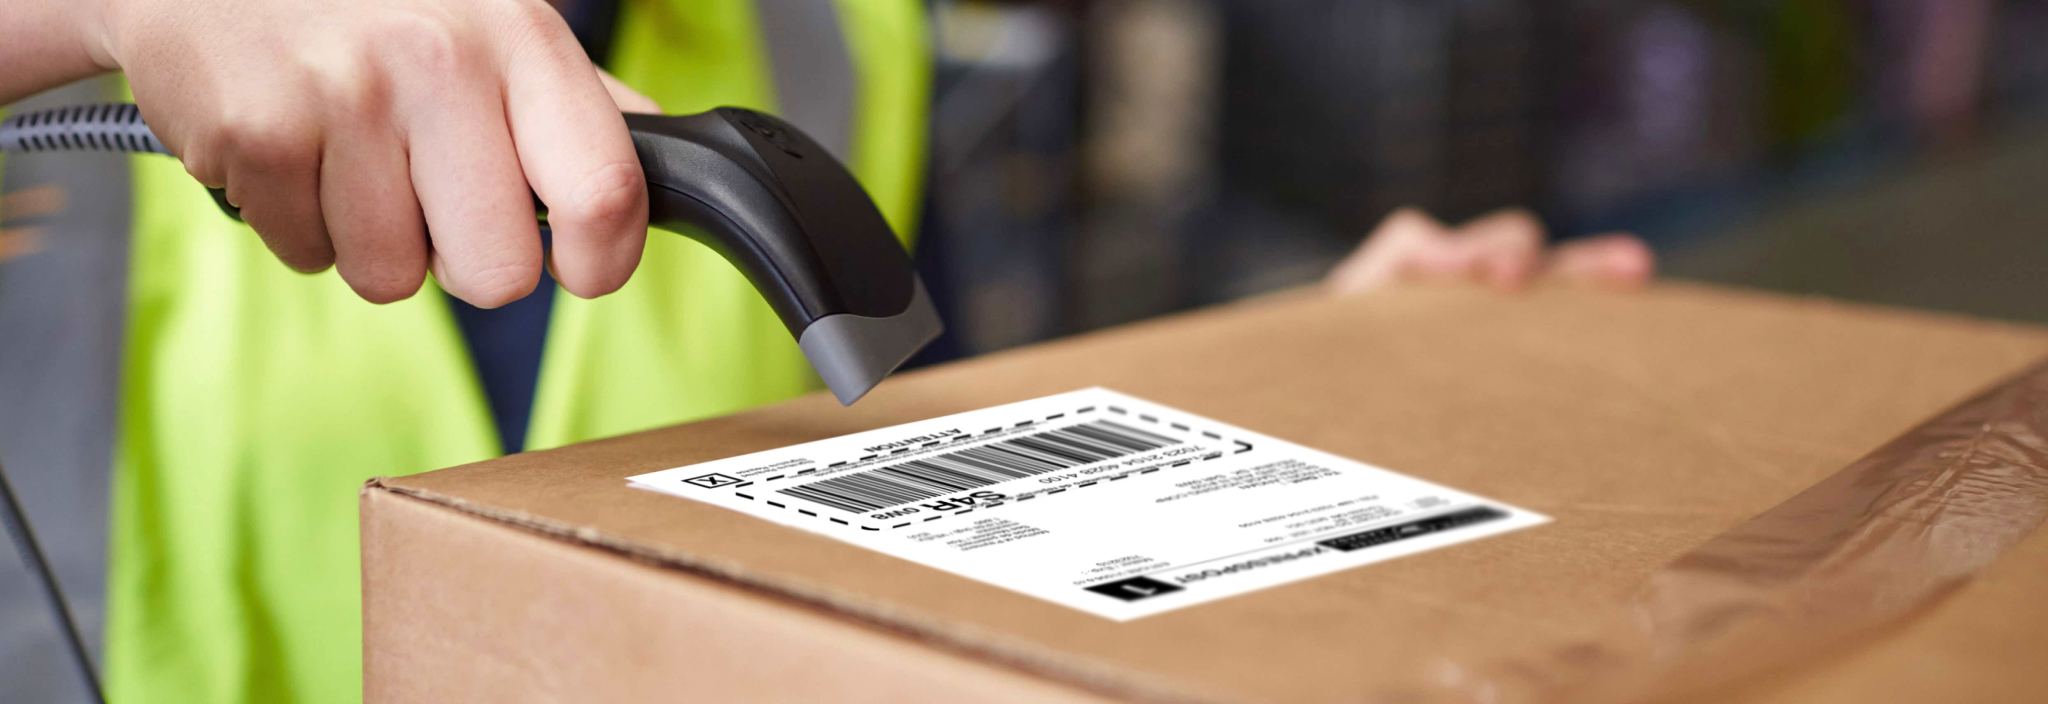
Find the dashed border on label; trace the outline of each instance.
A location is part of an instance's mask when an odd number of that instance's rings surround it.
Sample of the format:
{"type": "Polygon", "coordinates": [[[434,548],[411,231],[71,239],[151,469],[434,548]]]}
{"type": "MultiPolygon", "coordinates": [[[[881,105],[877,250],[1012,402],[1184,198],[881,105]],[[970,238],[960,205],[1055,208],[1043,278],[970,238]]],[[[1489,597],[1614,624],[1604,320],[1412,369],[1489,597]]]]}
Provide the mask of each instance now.
{"type": "MultiPolygon", "coordinates": [[[[1151,414],[1135,413],[1116,405],[1102,405],[1100,410],[1212,439],[1234,443],[1235,448],[1229,451],[1218,450],[1201,455],[1094,479],[1078,484],[1023,493],[1006,500],[878,527],[850,521],[739,491],[758,484],[765,489],[769,484],[818,472],[822,468],[813,468],[732,484],[721,488],[740,498],[852,528],[868,531],[896,530],[982,510],[989,510],[1008,503],[1026,501],[1183,466],[1253,450],[1252,443],[1207,430],[1199,430],[1177,421],[1164,421],[1151,414]]],[[[828,470],[860,462],[864,462],[1013,431],[1073,416],[1097,412],[1099,406],[1089,405],[1070,412],[1054,413],[1041,418],[992,427],[977,433],[967,433],[944,440],[935,440],[860,457],[856,460],[840,460],[822,467],[828,470]]]]}

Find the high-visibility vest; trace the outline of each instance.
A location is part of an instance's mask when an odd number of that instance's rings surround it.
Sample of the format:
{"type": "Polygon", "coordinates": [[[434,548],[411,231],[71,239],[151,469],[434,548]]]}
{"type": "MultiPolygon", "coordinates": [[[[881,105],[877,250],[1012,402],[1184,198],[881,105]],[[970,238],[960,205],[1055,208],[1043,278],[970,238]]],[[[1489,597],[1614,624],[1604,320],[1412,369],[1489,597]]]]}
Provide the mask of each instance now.
{"type": "MultiPolygon", "coordinates": [[[[137,159],[130,304],[118,426],[105,670],[113,702],[355,701],[361,676],[357,494],[367,477],[406,474],[485,459],[499,453],[491,416],[447,301],[431,285],[407,301],[381,306],[361,302],[335,274],[299,275],[279,264],[250,231],[226,219],[173,160],[137,159]]],[[[929,44],[919,3],[906,0],[627,0],[622,5],[610,68],[675,114],[734,104],[783,114],[810,131],[844,134],[843,158],[899,233],[909,233],[917,215],[928,108],[929,44]],[[810,124],[787,108],[818,95],[777,96],[801,82],[824,83],[816,92],[843,97],[845,125],[810,124]],[[846,75],[837,87],[793,53],[835,50],[846,75]],[[776,35],[780,25],[816,29],[819,8],[840,33],[824,42],[776,35]]],[[[631,283],[604,299],[555,295],[527,444],[543,448],[741,410],[813,390],[819,386],[790,336],[751,286],[719,256],[684,237],[655,231],[631,283]]]]}

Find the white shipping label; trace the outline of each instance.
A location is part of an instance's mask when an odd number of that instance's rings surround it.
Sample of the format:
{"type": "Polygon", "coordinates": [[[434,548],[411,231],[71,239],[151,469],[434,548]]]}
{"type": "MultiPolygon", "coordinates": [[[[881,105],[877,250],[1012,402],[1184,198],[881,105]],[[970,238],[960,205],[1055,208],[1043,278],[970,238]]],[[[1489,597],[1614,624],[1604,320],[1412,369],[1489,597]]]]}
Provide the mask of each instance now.
{"type": "Polygon", "coordinates": [[[1121,622],[1538,524],[1548,519],[1538,514],[1098,387],[632,477],[634,485],[743,512],[1121,622]]]}

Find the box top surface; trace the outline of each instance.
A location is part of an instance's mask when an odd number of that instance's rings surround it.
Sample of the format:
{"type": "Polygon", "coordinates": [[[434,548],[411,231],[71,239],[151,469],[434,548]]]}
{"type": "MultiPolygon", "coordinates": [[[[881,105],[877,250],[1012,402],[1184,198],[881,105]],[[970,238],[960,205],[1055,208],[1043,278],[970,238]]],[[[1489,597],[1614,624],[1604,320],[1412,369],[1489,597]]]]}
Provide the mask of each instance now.
{"type": "MultiPolygon", "coordinates": [[[[1456,289],[1416,289],[1345,300],[1296,295],[1259,300],[914,372],[888,382],[855,407],[842,409],[822,394],[738,415],[379,482],[381,487],[698,574],[733,580],[1030,670],[1145,698],[1352,699],[1483,654],[1527,652],[1568,639],[1669,559],[1811,484],[1917,422],[2048,352],[2048,331],[1981,321],[1668,284],[1634,296],[1556,289],[1514,298],[1456,289]],[[632,475],[1090,386],[1102,386],[1548,514],[1553,524],[1119,624],[864,549],[714,507],[627,487],[632,475]]],[[[1985,632],[1934,623],[1926,648],[1985,632]]],[[[2015,592],[2009,580],[1990,579],[1989,597],[2015,592]]],[[[2048,625],[2048,611],[2029,605],[2019,615],[2048,625]]],[[[1943,609],[1992,609],[1963,597],[1943,609]]],[[[2048,555],[2038,534],[2020,550],[2048,555]]]]}

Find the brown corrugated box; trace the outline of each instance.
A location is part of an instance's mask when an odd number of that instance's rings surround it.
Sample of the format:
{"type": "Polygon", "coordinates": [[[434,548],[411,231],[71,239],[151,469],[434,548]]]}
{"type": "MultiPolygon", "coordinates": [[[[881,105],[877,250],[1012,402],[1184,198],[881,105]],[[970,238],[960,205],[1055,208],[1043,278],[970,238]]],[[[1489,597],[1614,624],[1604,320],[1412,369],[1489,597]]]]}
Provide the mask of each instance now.
{"type": "MultiPolygon", "coordinates": [[[[1951,317],[1669,284],[1635,295],[1559,289],[1512,298],[1459,289],[1416,289],[1342,300],[1295,293],[1017,350],[895,377],[852,409],[819,395],[731,417],[372,483],[363,494],[366,693],[371,701],[1396,701],[1415,692],[1483,696],[1485,663],[1522,662],[1588,635],[1664,564],[1828,476],[1917,423],[2048,354],[2048,331],[1951,317]],[[1551,524],[1120,623],[727,510],[626,486],[635,474],[1098,385],[1551,515],[1551,524]]],[[[1755,701],[2016,701],[2048,694],[2048,532],[2036,531],[1966,585],[1864,642],[1741,681],[1710,698],[1755,701]]]]}

